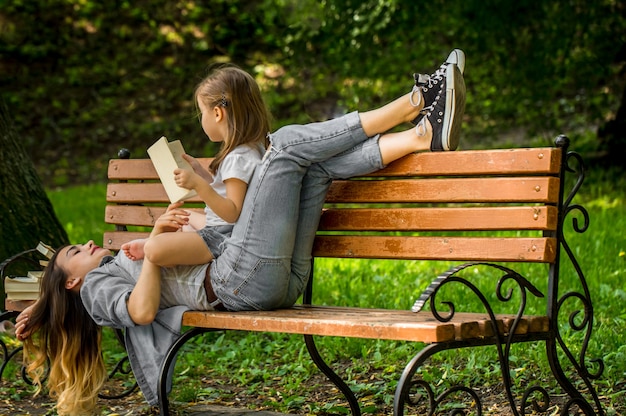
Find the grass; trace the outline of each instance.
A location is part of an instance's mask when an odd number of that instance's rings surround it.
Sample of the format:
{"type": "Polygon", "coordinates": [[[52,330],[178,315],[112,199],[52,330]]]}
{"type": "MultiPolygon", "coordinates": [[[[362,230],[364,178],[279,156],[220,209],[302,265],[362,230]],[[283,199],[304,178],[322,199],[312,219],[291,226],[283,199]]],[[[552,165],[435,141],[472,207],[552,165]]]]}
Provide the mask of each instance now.
{"type": "MultiPolygon", "coordinates": [[[[309,398],[314,394],[318,371],[311,362],[299,336],[234,332],[205,334],[189,342],[177,362],[174,390],[169,398],[187,403],[203,400],[235,404],[244,395],[249,403],[283,412],[299,410],[310,414],[343,413],[347,410],[341,399],[319,403],[309,398]]],[[[582,234],[568,230],[566,237],[587,278],[594,306],[595,320],[587,357],[602,358],[606,367],[602,377],[595,382],[600,395],[606,398],[608,414],[626,414],[626,310],[623,306],[626,299],[626,242],[624,238],[626,227],[626,180],[622,172],[593,169],[588,174],[588,179],[574,202],[585,205],[591,219],[588,231],[582,234]]],[[[372,307],[410,308],[425,286],[451,264],[432,262],[344,260],[320,259],[315,266],[315,303],[372,307]]],[[[335,363],[363,402],[365,414],[377,414],[392,403],[395,386],[405,364],[420,348],[410,343],[336,338],[317,339],[320,349],[327,362],[335,363]]],[[[104,185],[88,185],[49,192],[50,199],[72,242],[80,243],[93,238],[98,244],[105,226],[102,221],[105,189],[104,185]]],[[[421,376],[435,385],[471,381],[473,385],[490,386],[499,384],[499,369],[493,349],[481,348],[442,353],[423,369],[421,376]]],[[[514,345],[512,354],[514,383],[539,379],[549,380],[549,367],[539,344],[514,345]]],[[[534,276],[545,276],[545,267],[540,265],[513,266],[530,280],[538,280],[540,290],[546,291],[544,279],[533,279],[534,276]]],[[[567,290],[578,289],[575,269],[564,265],[562,287],[567,290]]],[[[456,304],[471,310],[479,305],[463,293],[451,291],[450,296],[456,304]]],[[[104,343],[111,360],[121,354],[110,333],[104,343]]],[[[494,293],[493,280],[482,277],[477,282],[485,287],[485,293],[494,293]]],[[[580,335],[567,332],[565,338],[574,345],[580,341],[580,335]]],[[[537,302],[530,302],[531,312],[543,306],[537,302]]],[[[329,389],[325,383],[317,389],[329,389]]]]}

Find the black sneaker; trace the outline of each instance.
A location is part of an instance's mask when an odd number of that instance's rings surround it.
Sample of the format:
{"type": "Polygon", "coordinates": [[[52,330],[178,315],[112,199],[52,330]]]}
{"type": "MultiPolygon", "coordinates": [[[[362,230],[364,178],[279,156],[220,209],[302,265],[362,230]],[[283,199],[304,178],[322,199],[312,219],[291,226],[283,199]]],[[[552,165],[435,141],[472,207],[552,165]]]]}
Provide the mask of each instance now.
{"type": "Polygon", "coordinates": [[[426,113],[421,121],[422,128],[426,129],[424,123],[426,119],[431,123],[433,134],[431,145],[431,151],[449,151],[454,150],[458,147],[462,121],[465,105],[465,97],[466,93],[464,80],[462,75],[456,64],[448,64],[446,68],[444,81],[440,93],[435,98],[430,109],[426,113]]]}
{"type": "Polygon", "coordinates": [[[413,97],[418,90],[421,90],[424,102],[424,106],[420,113],[411,123],[418,124],[427,112],[432,111],[432,104],[440,93],[446,73],[446,69],[449,64],[456,64],[462,75],[465,67],[465,55],[463,51],[459,49],[454,49],[449,55],[445,62],[431,75],[418,74],[414,74],[415,85],[414,85],[410,96],[411,104],[416,107],[420,104],[421,100],[414,101],[413,97]]]}

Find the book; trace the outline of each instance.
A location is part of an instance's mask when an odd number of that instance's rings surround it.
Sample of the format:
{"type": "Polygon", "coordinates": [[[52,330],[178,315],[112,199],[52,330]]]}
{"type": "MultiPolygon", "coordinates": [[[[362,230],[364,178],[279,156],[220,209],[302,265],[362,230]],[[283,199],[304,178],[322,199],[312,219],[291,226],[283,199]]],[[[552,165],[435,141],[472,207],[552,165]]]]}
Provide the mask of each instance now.
{"type": "Polygon", "coordinates": [[[21,292],[7,292],[6,295],[6,299],[11,300],[37,300],[39,297],[39,292],[25,292],[19,291],[21,292]]]}
{"type": "Polygon", "coordinates": [[[164,187],[169,199],[172,203],[185,200],[197,195],[196,191],[187,189],[180,187],[175,183],[173,171],[178,168],[188,169],[192,169],[191,165],[182,157],[185,152],[182,144],[180,140],[169,142],[166,137],[162,137],[148,148],[147,152],[164,187]]]}
{"type": "Polygon", "coordinates": [[[36,246],[37,251],[38,251],[47,258],[51,259],[55,252],[55,250],[51,247],[48,245],[40,241],[37,247],[36,246]]]}
{"type": "Polygon", "coordinates": [[[8,299],[19,300],[38,300],[40,287],[39,278],[31,276],[6,276],[4,282],[4,289],[8,299]]]}
{"type": "Polygon", "coordinates": [[[39,280],[43,275],[43,271],[28,271],[27,273],[27,277],[31,277],[30,278],[39,280]]]}

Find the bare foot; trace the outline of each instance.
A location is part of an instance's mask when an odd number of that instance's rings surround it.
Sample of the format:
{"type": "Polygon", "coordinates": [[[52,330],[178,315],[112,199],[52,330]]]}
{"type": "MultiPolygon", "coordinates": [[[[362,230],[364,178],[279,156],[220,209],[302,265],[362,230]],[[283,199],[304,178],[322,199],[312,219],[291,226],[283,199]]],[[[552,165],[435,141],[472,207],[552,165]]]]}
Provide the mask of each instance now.
{"type": "Polygon", "coordinates": [[[127,257],[133,261],[140,260],[144,258],[144,251],[145,239],[137,239],[139,240],[134,240],[127,243],[124,243],[121,247],[127,257]]]}

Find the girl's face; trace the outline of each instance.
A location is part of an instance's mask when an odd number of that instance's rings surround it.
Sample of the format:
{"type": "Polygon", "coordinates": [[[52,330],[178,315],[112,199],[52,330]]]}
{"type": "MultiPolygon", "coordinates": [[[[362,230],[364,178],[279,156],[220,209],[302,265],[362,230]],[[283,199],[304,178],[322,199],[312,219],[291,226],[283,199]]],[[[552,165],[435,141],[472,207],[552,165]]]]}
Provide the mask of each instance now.
{"type": "Polygon", "coordinates": [[[201,125],[205,133],[212,142],[222,142],[224,139],[222,128],[220,122],[223,118],[225,112],[219,107],[209,108],[198,98],[198,107],[201,112],[201,125]]]}
{"type": "Polygon", "coordinates": [[[93,243],[93,240],[86,243],[87,244],[70,246],[62,248],[56,258],[56,265],[60,267],[66,272],[68,276],[65,287],[70,290],[77,292],[81,287],[87,273],[99,266],[103,257],[111,254],[110,250],[99,247],[93,243]]]}

